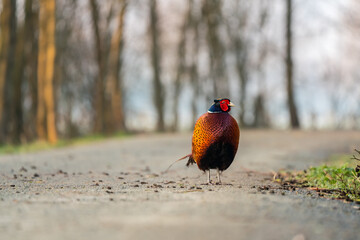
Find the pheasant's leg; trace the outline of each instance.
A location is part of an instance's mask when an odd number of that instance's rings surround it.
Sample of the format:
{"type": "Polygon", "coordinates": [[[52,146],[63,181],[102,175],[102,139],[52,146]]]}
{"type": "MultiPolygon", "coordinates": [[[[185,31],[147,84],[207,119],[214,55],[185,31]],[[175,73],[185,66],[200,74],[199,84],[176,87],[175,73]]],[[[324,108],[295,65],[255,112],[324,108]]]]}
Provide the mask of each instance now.
{"type": "Polygon", "coordinates": [[[210,168],[207,173],[208,175],[207,174],[208,180],[208,184],[211,184],[210,175],[210,168]]]}
{"type": "Polygon", "coordinates": [[[221,170],[217,169],[217,174],[218,184],[221,184],[220,171],[221,170]]]}

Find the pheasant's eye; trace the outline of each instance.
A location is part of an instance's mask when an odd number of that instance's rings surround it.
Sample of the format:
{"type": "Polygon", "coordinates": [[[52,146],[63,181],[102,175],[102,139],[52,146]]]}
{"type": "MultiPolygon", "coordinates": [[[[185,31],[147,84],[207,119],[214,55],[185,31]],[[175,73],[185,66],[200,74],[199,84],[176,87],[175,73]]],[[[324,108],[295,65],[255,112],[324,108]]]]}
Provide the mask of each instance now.
{"type": "Polygon", "coordinates": [[[226,104],[227,105],[231,103],[229,101],[225,99],[226,100],[223,100],[219,103],[222,104],[226,104]]]}

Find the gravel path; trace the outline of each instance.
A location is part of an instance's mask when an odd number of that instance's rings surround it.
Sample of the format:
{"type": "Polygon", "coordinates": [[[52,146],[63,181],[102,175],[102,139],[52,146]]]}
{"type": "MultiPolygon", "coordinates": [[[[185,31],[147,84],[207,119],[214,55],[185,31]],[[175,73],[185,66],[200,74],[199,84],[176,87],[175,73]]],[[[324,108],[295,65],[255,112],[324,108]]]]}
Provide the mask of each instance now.
{"type": "MultiPolygon", "coordinates": [[[[222,178],[224,185],[203,185],[207,177],[195,167],[185,168],[185,162],[176,163],[167,173],[162,173],[173,161],[189,153],[191,148],[191,134],[142,135],[119,140],[109,140],[84,146],[71,147],[28,154],[0,156],[0,235],[2,239],[142,239],[295,239],[357,239],[360,226],[360,216],[359,205],[320,198],[314,192],[298,189],[294,190],[282,189],[271,181],[271,174],[265,173],[283,168],[288,169],[302,169],[311,165],[319,164],[332,154],[341,153],[349,153],[360,144],[360,132],[251,131],[242,131],[238,155],[229,170],[225,171],[222,178]]],[[[215,181],[215,171],[212,176],[215,181]]]]}

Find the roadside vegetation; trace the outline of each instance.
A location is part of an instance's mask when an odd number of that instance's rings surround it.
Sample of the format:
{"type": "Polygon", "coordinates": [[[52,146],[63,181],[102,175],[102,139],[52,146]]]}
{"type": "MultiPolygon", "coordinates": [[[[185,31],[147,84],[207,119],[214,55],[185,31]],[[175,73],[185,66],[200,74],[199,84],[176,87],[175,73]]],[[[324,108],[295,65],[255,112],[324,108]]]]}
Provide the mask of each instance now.
{"type": "Polygon", "coordinates": [[[280,172],[275,175],[275,180],[283,185],[286,185],[298,188],[307,188],[318,192],[319,196],[350,201],[360,202],[360,151],[355,149],[356,153],[352,156],[347,156],[347,162],[346,160],[346,156],[336,156],[337,160],[333,159],[327,164],[311,168],[297,172],[280,172]]]}
{"type": "Polygon", "coordinates": [[[58,140],[56,144],[52,144],[46,141],[37,141],[29,143],[25,143],[20,145],[16,145],[8,144],[0,146],[0,155],[7,154],[25,153],[41,151],[50,149],[71,146],[85,145],[90,143],[102,141],[107,139],[122,138],[126,137],[131,135],[128,133],[121,132],[111,135],[99,134],[95,134],[76,138],[68,139],[62,139],[58,140]]]}

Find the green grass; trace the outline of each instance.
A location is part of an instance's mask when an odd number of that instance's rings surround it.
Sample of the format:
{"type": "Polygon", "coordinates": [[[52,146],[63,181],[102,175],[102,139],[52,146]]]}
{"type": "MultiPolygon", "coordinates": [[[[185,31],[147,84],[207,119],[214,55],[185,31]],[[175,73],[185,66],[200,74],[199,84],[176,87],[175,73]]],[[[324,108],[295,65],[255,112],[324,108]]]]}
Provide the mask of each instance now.
{"type": "Polygon", "coordinates": [[[305,182],[311,187],[327,190],[326,192],[333,198],[338,198],[350,200],[355,201],[360,201],[360,176],[353,167],[349,167],[346,163],[341,166],[332,166],[324,165],[310,168],[302,174],[298,175],[299,179],[305,182]]]}
{"type": "Polygon", "coordinates": [[[344,199],[350,201],[360,202],[360,161],[353,160],[351,155],[333,155],[327,162],[327,164],[310,168],[299,172],[280,172],[277,181],[284,185],[289,185],[297,187],[307,187],[320,192],[320,196],[339,199],[344,199]]]}
{"type": "Polygon", "coordinates": [[[73,146],[84,145],[95,142],[101,141],[106,139],[119,138],[123,138],[129,136],[129,133],[120,132],[110,136],[98,134],[90,135],[82,137],[67,140],[63,139],[58,140],[57,144],[51,144],[47,142],[43,141],[36,141],[20,145],[4,145],[0,146],[0,155],[7,154],[24,153],[41,151],[55,148],[59,148],[69,146],[73,146]]]}

